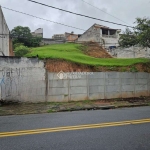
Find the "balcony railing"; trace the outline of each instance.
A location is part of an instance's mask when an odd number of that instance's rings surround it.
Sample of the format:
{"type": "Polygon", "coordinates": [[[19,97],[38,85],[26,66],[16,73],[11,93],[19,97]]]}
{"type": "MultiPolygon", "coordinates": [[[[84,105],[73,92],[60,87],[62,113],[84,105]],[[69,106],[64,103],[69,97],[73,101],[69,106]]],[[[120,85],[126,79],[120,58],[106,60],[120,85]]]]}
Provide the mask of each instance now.
{"type": "Polygon", "coordinates": [[[107,35],[103,34],[102,37],[107,38],[117,38],[117,35],[107,35]]]}

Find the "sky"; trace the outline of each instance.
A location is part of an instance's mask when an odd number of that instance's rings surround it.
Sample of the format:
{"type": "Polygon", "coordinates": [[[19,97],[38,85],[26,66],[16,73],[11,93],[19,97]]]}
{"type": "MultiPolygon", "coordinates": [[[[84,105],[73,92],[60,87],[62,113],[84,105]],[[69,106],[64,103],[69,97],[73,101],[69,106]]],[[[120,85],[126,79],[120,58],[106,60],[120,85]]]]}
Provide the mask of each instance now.
{"type": "MultiPolygon", "coordinates": [[[[103,10],[101,11],[89,5],[81,0],[35,0],[35,1],[44,3],[52,6],[61,8],[67,10],[97,18],[109,21],[127,25],[134,26],[135,18],[140,17],[150,17],[150,0],[84,0],[87,2],[103,10]],[[112,15],[120,19],[119,20],[111,16],[112,15]],[[102,12],[105,11],[106,13],[102,12]],[[110,15],[106,14],[109,13],[110,15]]],[[[78,16],[47,7],[30,2],[27,0],[0,0],[0,4],[1,6],[9,8],[23,12],[43,18],[53,21],[58,22],[86,30],[92,26],[95,23],[106,26],[116,29],[120,29],[124,31],[126,27],[121,26],[99,21],[78,16]]],[[[66,32],[73,32],[81,35],[84,31],[67,27],[49,22],[21,14],[7,10],[2,8],[7,24],[10,30],[17,26],[22,26],[30,28],[32,32],[38,28],[43,28],[44,36],[46,38],[51,38],[53,34],[62,34],[66,32]]]]}

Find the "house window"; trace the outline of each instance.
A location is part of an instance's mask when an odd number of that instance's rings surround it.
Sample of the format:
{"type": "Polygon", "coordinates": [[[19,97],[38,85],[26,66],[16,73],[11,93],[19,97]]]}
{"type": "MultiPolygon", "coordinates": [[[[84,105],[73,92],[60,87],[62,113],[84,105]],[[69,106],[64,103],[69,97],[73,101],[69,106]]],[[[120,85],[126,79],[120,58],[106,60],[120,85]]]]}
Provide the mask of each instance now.
{"type": "Polygon", "coordinates": [[[116,34],[116,30],[110,30],[110,35],[115,35],[116,34]]]}
{"type": "Polygon", "coordinates": [[[104,35],[108,35],[108,30],[106,29],[102,29],[102,34],[104,35]]]}

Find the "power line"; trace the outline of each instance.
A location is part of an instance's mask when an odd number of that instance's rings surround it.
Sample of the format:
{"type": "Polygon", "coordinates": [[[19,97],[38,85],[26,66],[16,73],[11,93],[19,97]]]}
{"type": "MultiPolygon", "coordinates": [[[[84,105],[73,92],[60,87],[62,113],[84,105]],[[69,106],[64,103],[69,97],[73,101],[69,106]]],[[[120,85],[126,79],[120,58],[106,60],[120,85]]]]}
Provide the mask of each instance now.
{"type": "Polygon", "coordinates": [[[82,2],[86,3],[91,6],[107,14],[123,22],[127,24],[129,24],[120,19],[112,15],[101,9],[87,2],[83,0],[80,1],[84,1],[82,2]]]}
{"type": "MultiPolygon", "coordinates": [[[[33,16],[33,15],[22,12],[15,10],[5,7],[1,6],[2,8],[12,11],[23,14],[24,15],[25,15],[37,18],[37,19],[41,19],[42,20],[51,22],[65,26],[72,28],[79,29],[80,30],[87,31],[89,30],[86,30],[78,28],[64,24],[56,22],[49,20],[45,19],[35,16],[33,16]]],[[[10,35],[12,37],[10,34],[0,34],[1,35],[10,35]]],[[[93,32],[89,32],[91,33],[98,34],[94,32],[93,32]]],[[[85,33],[84,31],[83,35],[85,33]]],[[[2,37],[1,36],[1,38],[2,38],[2,37]]]]}
{"type": "Polygon", "coordinates": [[[135,28],[131,26],[130,26],[117,23],[109,21],[104,20],[97,18],[96,18],[89,16],[81,14],[80,14],[66,10],[52,6],[45,4],[35,1],[31,0],[28,0],[28,1],[42,5],[48,7],[59,10],[69,13],[80,16],[92,19],[101,21],[109,23],[118,25],[123,26],[130,27],[131,28],[135,28]]]}
{"type": "Polygon", "coordinates": [[[19,13],[30,16],[31,17],[37,18],[43,20],[57,24],[58,24],[68,27],[80,30],[85,31],[84,29],[79,28],[72,26],[61,23],[53,21],[39,17],[29,14],[15,10],[5,7],[1,6],[2,8],[13,11],[19,13]]]}
{"type": "MultiPolygon", "coordinates": [[[[25,15],[39,19],[46,21],[47,21],[61,25],[72,28],[84,31],[88,31],[89,30],[86,30],[72,26],[64,24],[57,22],[56,22],[49,20],[39,17],[29,14],[15,10],[5,7],[1,6],[2,8],[12,11],[25,15]]],[[[93,32],[89,32],[91,33],[98,34],[94,32],[93,32]]],[[[82,33],[84,34],[86,32],[82,33]]]]}

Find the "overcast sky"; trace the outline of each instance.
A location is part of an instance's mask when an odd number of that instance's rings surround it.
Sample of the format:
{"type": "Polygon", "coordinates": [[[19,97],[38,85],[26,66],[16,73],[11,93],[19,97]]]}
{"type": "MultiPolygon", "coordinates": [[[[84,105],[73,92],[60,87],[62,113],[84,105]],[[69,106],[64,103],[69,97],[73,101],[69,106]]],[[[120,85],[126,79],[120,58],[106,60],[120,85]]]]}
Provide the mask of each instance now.
{"type": "MultiPolygon", "coordinates": [[[[150,0],[84,0],[98,7],[104,11],[124,21],[124,22],[122,22],[103,12],[85,3],[81,0],[42,0],[42,3],[43,3],[64,9],[98,18],[105,20],[106,20],[123,24],[128,23],[128,25],[133,25],[133,21],[134,22],[136,17],[150,17],[150,0]]],[[[126,28],[124,27],[107,23],[86,18],[74,15],[64,12],[43,6],[33,3],[30,2],[26,0],[0,0],[0,5],[6,7],[20,11],[37,16],[43,18],[62,23],[72,26],[84,29],[86,30],[95,23],[107,26],[113,28],[120,29],[124,30],[126,28]]],[[[65,32],[69,32],[74,31],[74,33],[83,33],[83,31],[66,27],[49,22],[41,20],[27,16],[8,10],[3,9],[3,12],[7,23],[10,30],[11,30],[16,26],[20,25],[21,26],[27,26],[33,31],[38,28],[43,28],[44,32],[44,37],[48,37],[49,38],[54,34],[62,34],[65,32]]],[[[41,0],[34,0],[40,2],[41,2],[41,0]]]]}

